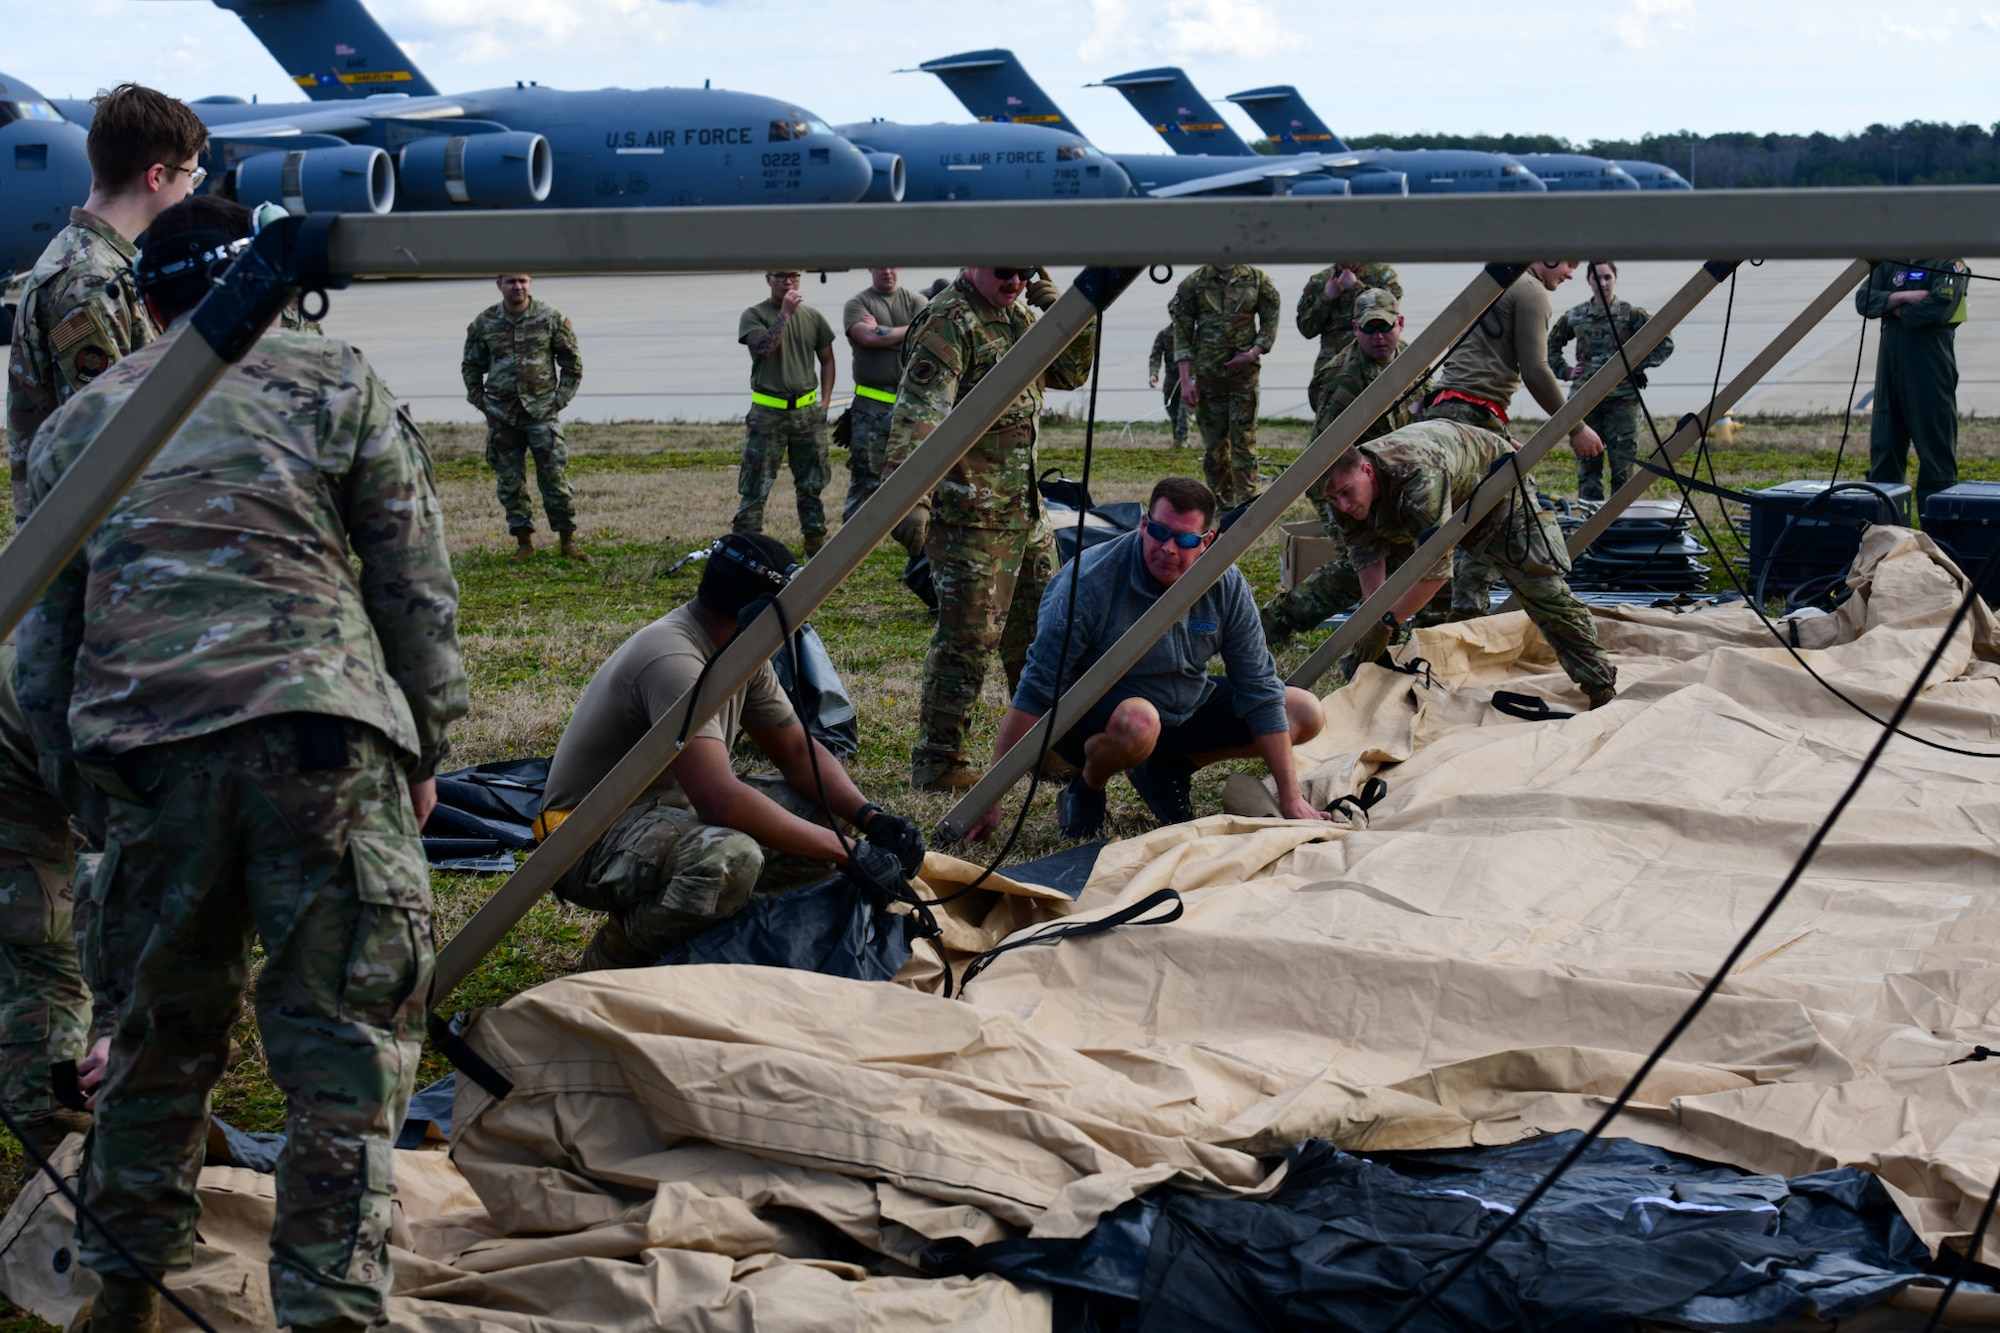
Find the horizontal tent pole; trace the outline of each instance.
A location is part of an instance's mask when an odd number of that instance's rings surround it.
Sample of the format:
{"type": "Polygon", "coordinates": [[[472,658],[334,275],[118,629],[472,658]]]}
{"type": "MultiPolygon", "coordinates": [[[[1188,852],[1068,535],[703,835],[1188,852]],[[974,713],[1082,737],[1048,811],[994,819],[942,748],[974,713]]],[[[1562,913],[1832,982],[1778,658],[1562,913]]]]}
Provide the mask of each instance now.
{"type": "Polygon", "coordinates": [[[764,270],[774,265],[859,269],[892,258],[907,266],[1007,263],[1144,264],[1158,262],[1324,263],[1328,255],[1365,254],[1402,262],[1486,261],[1495,254],[1534,259],[1614,254],[1622,260],[1708,259],[1716,255],[1833,259],[2000,254],[2000,186],[1619,192],[1295,199],[1239,197],[1193,200],[1045,201],[451,212],[342,216],[332,234],[327,267],[331,274],[361,276],[480,276],[512,270],[541,274],[764,270]]]}
{"type": "Polygon", "coordinates": [[[653,783],[680,754],[679,736],[697,733],[762,667],[785,641],[781,624],[797,628],[852,574],[896,524],[937,485],[967,451],[1127,285],[1137,270],[1091,270],[1086,273],[954,407],[933,431],[803,567],[769,607],[735,635],[712,662],[699,686],[682,695],[439,951],[433,994],[440,1001],[462,982],[494,946],[653,783]]]}
{"type": "Polygon", "coordinates": [[[1320,434],[1153,604],[1079,678],[1037,723],[964,794],[936,828],[939,845],[953,844],[1026,773],[1040,752],[1042,734],[1053,726],[1056,737],[1097,702],[1178,621],[1209,588],[1231,570],[1253,542],[1278,521],[1370,423],[1396,403],[1518,277],[1524,265],[1488,265],[1392,363],[1320,434]]]}
{"type": "MultiPolygon", "coordinates": [[[[1674,432],[1655,452],[1650,461],[1675,463],[1704,437],[1709,426],[1738,403],[1866,277],[1873,266],[1866,260],[1857,260],[1844,270],[1739,372],[1730,379],[1701,411],[1684,418],[1674,432]]],[[[1641,468],[1611,494],[1605,503],[1567,541],[1571,558],[1579,556],[1634,501],[1643,497],[1658,478],[1641,468]]]]}
{"type": "MultiPolygon", "coordinates": [[[[1287,684],[1310,689],[1338,659],[1373,627],[1446,554],[1517,486],[1517,474],[1533,469],[1556,443],[1566,438],[1628,376],[1623,360],[1614,357],[1576,389],[1539,430],[1515,452],[1513,463],[1488,474],[1468,497],[1384,582],[1288,677],[1287,684]]],[[[1626,342],[1627,355],[1635,366],[1644,360],[1686,315],[1734,271],[1734,263],[1711,262],[1698,271],[1626,342]]]]}

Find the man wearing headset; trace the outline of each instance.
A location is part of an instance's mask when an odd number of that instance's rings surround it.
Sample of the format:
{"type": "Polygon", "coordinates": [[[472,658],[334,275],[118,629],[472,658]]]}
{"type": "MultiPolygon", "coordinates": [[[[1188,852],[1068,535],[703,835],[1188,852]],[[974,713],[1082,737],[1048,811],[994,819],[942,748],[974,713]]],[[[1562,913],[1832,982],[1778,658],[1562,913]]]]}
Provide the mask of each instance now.
{"type": "MultiPolygon", "coordinates": [[[[1083,840],[1100,835],[1106,812],[1105,784],[1123,771],[1161,824],[1192,821],[1191,778],[1197,768],[1226,759],[1261,758],[1273,775],[1281,811],[1289,819],[1326,818],[1302,797],[1291,749],[1317,735],[1325,724],[1321,703],[1309,692],[1282,684],[1259,627],[1256,605],[1245,577],[1232,567],[1118,683],[1053,742],[1052,750],[1081,770],[1058,797],[1058,825],[1066,836],[1083,840]],[[1209,676],[1207,664],[1220,654],[1226,673],[1209,676]]],[[[1211,488],[1189,477],[1168,477],[1155,485],[1139,530],[1087,550],[1052,581],[1043,597],[1036,636],[995,742],[995,759],[1012,748],[1052,706],[1059,689],[1067,689],[1192,566],[1213,541],[1218,500],[1211,488]]],[[[988,837],[1001,817],[996,804],[968,832],[975,841],[988,837]]]]}
{"type": "MultiPolygon", "coordinates": [[[[434,772],[469,698],[455,633],[457,595],[425,443],[357,349],[337,339],[271,329],[225,373],[20,623],[16,693],[45,774],[79,773],[102,795],[105,853],[93,880],[82,964],[95,995],[117,1013],[82,1192],[105,1226],[153,1273],[191,1263],[210,1090],[224,1070],[256,939],[265,949],[253,1002],[273,1081],[286,1093],[288,1141],[278,1163],[269,1279],[277,1326],[357,1331],[379,1320],[388,1288],[393,1145],[415,1077],[432,955],[429,880],[418,831],[435,802],[434,772]]],[[[135,275],[151,315],[169,332],[194,309],[252,229],[248,208],[200,195],[153,220],[135,275]]],[[[30,451],[27,486],[41,501],[173,345],[162,338],[108,368],[41,425],[30,451]]],[[[158,1293],[96,1229],[83,1230],[77,1252],[102,1282],[89,1321],[97,1330],[157,1327],[158,1293]]]]}
{"type": "MultiPolygon", "coordinates": [[[[1496,468],[1511,467],[1515,442],[1503,435],[1451,420],[1413,423],[1341,454],[1320,484],[1364,598],[1373,595],[1385,582],[1387,562],[1407,559],[1428,532],[1443,523],[1496,468]]],[[[1570,566],[1564,540],[1553,515],[1539,509],[1533,479],[1515,466],[1514,491],[1468,531],[1459,544],[1460,551],[1506,580],[1594,710],[1615,698],[1616,671],[1598,645],[1591,611],[1571,593],[1565,578],[1570,566]]],[[[1443,557],[1427,576],[1408,591],[1356,647],[1356,660],[1369,663],[1384,653],[1400,626],[1427,604],[1451,576],[1451,561],[1443,557]]]]}
{"type": "MultiPolygon", "coordinates": [[[[917,825],[866,800],[837,759],[801,726],[768,661],[706,724],[688,736],[678,757],[557,884],[558,897],[608,915],[583,955],[584,970],[648,965],[703,930],[743,910],[754,899],[789,892],[844,869],[877,896],[892,895],[896,877],[916,873],[925,852],[917,825]],[[730,749],[739,727],[779,772],[742,779],[732,767],[730,749]],[[860,840],[838,834],[827,824],[827,810],[844,826],[860,829],[860,840]]],[[[620,761],[634,743],[688,691],[746,620],[783,587],[797,565],[785,545],[764,534],[732,534],[713,543],[694,599],[636,632],[605,661],[586,688],[557,746],[536,831],[546,837],[620,761]]]]}

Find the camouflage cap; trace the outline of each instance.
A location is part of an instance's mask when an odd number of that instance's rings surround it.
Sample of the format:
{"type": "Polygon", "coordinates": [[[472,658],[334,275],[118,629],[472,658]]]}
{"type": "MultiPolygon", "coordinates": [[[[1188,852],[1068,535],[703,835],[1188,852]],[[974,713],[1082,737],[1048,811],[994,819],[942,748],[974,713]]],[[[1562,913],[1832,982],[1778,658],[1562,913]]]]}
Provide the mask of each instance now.
{"type": "Polygon", "coordinates": [[[1355,297],[1353,318],[1356,325],[1366,328],[1369,323],[1374,322],[1391,327],[1400,317],[1399,303],[1394,293],[1384,288],[1369,288],[1355,297]]]}

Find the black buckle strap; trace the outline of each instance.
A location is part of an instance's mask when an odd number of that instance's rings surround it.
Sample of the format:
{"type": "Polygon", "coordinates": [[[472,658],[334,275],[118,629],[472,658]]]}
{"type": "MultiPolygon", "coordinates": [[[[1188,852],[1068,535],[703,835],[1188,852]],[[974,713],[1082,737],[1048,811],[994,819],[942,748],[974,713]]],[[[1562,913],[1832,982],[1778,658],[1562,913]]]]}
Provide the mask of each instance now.
{"type": "Polygon", "coordinates": [[[1526,693],[1507,691],[1496,691],[1492,700],[1494,708],[1505,715],[1524,721],[1540,721],[1565,719],[1577,716],[1573,712],[1552,708],[1546,700],[1526,693]]]}
{"type": "Polygon", "coordinates": [[[960,992],[988,965],[999,956],[1014,949],[1032,945],[1055,945],[1063,940],[1096,934],[1127,924],[1167,924],[1179,919],[1184,913],[1184,906],[1178,891],[1162,888],[1139,901],[1107,916],[1084,922],[1055,922],[1035,932],[1003,943],[968,961],[959,977],[960,992]],[[1171,909],[1164,915],[1141,921],[1153,909],[1169,904],[1171,909]]]}
{"type": "Polygon", "coordinates": [[[476,1052],[453,1027],[433,1012],[426,1012],[427,1032],[434,1046],[457,1069],[495,1099],[504,1099],[514,1092],[514,1084],[476,1052]]]}
{"type": "Polygon", "coordinates": [[[1357,793],[1342,795],[1333,799],[1325,808],[1325,812],[1340,814],[1348,818],[1351,823],[1366,824],[1369,819],[1368,812],[1386,796],[1388,788],[1385,780],[1377,776],[1368,779],[1357,793]]]}

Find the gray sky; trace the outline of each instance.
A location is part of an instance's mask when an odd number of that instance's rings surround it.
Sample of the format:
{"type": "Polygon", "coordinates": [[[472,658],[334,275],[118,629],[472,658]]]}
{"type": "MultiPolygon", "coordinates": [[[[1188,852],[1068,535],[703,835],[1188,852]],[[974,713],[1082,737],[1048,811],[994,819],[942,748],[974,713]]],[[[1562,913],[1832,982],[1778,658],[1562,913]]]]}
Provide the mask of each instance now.
{"type": "MultiPolygon", "coordinates": [[[[1264,83],[1296,83],[1337,132],[1549,132],[1580,140],[1680,129],[1839,132],[1916,118],[1993,125],[2000,113],[1991,72],[2000,66],[2000,0],[1907,6],[1852,0],[1614,0],[1595,6],[1534,0],[1342,5],[1306,0],[892,0],[871,4],[770,0],[374,0],[372,10],[445,93],[532,79],[559,88],[701,84],[788,96],[826,119],[962,120],[965,114],[931,76],[892,72],[929,58],[985,46],[1009,46],[1095,142],[1112,150],[1151,151],[1161,145],[1114,91],[1081,87],[1093,79],[1153,64],[1181,64],[1210,98],[1264,83]]],[[[190,97],[219,93],[296,101],[296,90],[233,16],[201,0],[10,0],[2,69],[54,96],[82,96],[126,78],[190,97]]],[[[1246,138],[1256,133],[1246,117],[1224,107],[1246,138]]]]}

